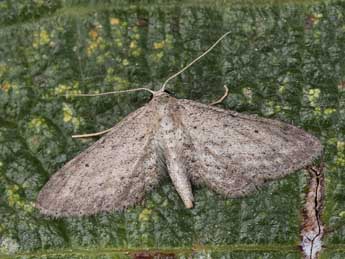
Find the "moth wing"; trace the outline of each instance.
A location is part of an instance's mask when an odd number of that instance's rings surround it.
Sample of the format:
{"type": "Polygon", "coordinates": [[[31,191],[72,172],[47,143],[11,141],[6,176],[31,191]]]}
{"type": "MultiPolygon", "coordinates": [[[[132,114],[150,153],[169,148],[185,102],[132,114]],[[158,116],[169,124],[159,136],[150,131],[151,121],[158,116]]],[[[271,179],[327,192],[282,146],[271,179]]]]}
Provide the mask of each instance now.
{"type": "Polygon", "coordinates": [[[179,100],[178,103],[183,125],[190,136],[192,150],[186,152],[189,173],[193,182],[197,184],[205,184],[215,191],[230,197],[239,197],[249,194],[268,181],[281,178],[308,165],[322,153],[322,147],[318,139],[296,127],[276,120],[261,118],[254,115],[247,115],[225,110],[188,100],[179,100]]]}
{"type": "Polygon", "coordinates": [[[137,203],[143,199],[145,193],[158,183],[160,177],[157,170],[155,153],[151,144],[153,136],[153,128],[155,124],[155,113],[149,104],[132,113],[112,128],[108,134],[101,138],[86,150],[64,165],[58,172],[53,175],[40,192],[37,200],[36,207],[44,214],[55,216],[88,215],[104,211],[120,210],[137,203]]]}

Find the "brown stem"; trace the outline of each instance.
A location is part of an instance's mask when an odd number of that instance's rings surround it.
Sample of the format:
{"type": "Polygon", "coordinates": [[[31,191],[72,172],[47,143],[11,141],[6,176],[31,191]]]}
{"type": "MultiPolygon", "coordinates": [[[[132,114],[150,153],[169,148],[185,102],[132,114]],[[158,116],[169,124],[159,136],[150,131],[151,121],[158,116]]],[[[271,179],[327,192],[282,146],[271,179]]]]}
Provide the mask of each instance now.
{"type": "Polygon", "coordinates": [[[317,259],[320,251],[321,251],[322,245],[321,239],[324,233],[324,230],[321,219],[321,214],[323,205],[324,191],[324,174],[323,172],[324,164],[322,160],[318,166],[308,166],[306,169],[310,175],[309,184],[308,183],[309,189],[306,198],[303,214],[303,227],[301,232],[302,242],[302,247],[304,254],[305,258],[312,259],[317,259]]]}

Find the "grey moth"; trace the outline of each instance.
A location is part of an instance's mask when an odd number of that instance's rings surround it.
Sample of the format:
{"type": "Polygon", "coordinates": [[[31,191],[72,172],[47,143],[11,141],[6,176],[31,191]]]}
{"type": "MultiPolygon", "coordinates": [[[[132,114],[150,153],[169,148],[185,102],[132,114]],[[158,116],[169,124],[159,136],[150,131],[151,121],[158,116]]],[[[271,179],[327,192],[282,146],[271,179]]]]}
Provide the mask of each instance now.
{"type": "Polygon", "coordinates": [[[241,197],[254,192],[268,181],[281,178],[312,163],[322,153],[322,146],[317,138],[294,126],[275,120],[235,112],[189,100],[175,98],[161,90],[153,93],[153,99],[144,106],[131,113],[115,126],[105,135],[87,149],[66,164],[50,178],[38,195],[36,206],[41,213],[57,217],[63,216],[86,215],[125,209],[138,203],[144,199],[145,195],[158,185],[163,177],[168,175],[186,208],[192,208],[194,200],[191,185],[201,185],[227,197],[241,197]]]}

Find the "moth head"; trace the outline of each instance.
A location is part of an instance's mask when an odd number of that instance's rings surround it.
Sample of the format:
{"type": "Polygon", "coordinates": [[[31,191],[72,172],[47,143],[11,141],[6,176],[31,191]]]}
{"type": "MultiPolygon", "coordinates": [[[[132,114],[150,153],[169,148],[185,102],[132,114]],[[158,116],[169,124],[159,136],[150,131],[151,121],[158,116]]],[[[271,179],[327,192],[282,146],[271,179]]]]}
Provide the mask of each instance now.
{"type": "Polygon", "coordinates": [[[153,100],[160,104],[163,104],[168,103],[170,97],[171,99],[171,97],[168,92],[162,91],[158,91],[153,94],[153,100]]]}

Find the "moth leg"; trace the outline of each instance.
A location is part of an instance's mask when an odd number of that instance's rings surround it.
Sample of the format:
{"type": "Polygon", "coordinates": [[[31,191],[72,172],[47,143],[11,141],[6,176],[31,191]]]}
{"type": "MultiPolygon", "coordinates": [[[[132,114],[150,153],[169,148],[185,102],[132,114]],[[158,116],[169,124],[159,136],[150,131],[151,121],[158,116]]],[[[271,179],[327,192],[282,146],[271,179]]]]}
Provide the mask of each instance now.
{"type": "Polygon", "coordinates": [[[209,104],[211,106],[218,104],[224,101],[224,99],[228,96],[229,92],[229,90],[227,86],[225,85],[224,84],[225,91],[224,95],[222,97],[215,101],[209,104]]]}
{"type": "Polygon", "coordinates": [[[109,130],[110,132],[112,128],[99,132],[87,134],[73,135],[72,134],[72,138],[85,138],[97,136],[102,135],[109,132],[109,130]]]}

